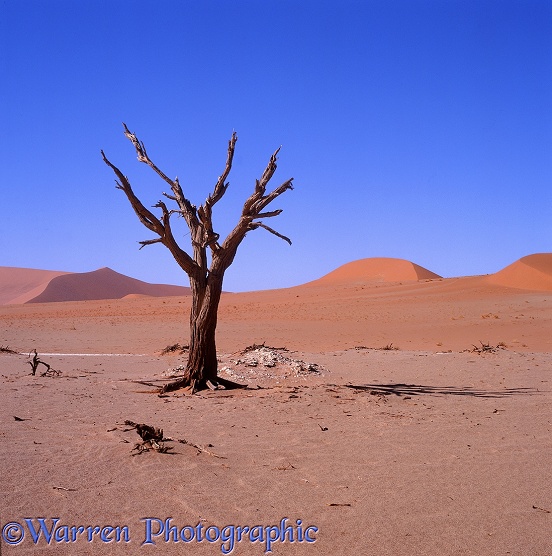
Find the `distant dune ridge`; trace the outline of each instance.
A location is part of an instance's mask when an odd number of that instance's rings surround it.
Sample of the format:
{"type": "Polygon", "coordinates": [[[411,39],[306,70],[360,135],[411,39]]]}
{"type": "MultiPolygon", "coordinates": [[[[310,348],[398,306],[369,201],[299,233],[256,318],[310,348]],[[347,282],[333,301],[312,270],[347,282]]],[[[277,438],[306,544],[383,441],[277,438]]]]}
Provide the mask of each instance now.
{"type": "Polygon", "coordinates": [[[442,277],[412,262],[402,259],[378,257],[358,260],[344,265],[310,284],[336,284],[372,281],[389,282],[414,281],[437,279],[442,277]]]}
{"type": "Polygon", "coordinates": [[[123,275],[109,268],[103,268],[94,271],[82,273],[73,273],[4,267],[0,267],[0,304],[37,303],[113,299],[117,299],[132,295],[151,296],[156,297],[190,295],[190,288],[181,286],[160,284],[151,284],[123,275]]]}
{"type": "Polygon", "coordinates": [[[9,267],[0,267],[0,305],[25,303],[42,293],[52,279],[68,273],[60,271],[39,270],[23,268],[9,267]]]}
{"type": "MultiPolygon", "coordinates": [[[[156,297],[190,295],[190,287],[160,284],[150,284],[121,274],[109,268],[103,268],[91,272],[79,273],[7,267],[0,267],[0,305],[13,304],[132,298],[147,296],[156,297]]],[[[358,260],[346,264],[305,286],[337,286],[364,283],[370,284],[424,281],[443,279],[439,275],[410,261],[393,258],[378,257],[358,260]]],[[[504,287],[537,291],[552,291],[552,253],[539,253],[524,257],[496,273],[480,278],[488,284],[504,287]]]]}
{"type": "Polygon", "coordinates": [[[493,284],[521,289],[552,291],[552,253],[539,253],[531,255],[522,258],[498,272],[487,277],[487,281],[493,284]]]}

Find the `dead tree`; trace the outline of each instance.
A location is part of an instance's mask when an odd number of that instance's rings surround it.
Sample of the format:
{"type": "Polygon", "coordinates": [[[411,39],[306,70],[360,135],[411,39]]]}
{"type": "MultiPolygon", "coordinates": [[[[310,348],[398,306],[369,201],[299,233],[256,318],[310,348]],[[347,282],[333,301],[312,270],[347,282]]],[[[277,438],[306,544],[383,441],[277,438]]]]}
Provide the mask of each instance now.
{"type": "Polygon", "coordinates": [[[59,376],[62,372],[52,368],[48,363],[46,363],[40,359],[35,348],[29,354],[30,359],[27,363],[31,366],[32,372],[32,376],[35,376],[39,365],[43,365],[46,369],[40,376],[48,376],[52,377],[59,376]],[[31,357],[31,354],[35,354],[31,357]]]}
{"type": "Polygon", "coordinates": [[[161,199],[154,207],[161,210],[160,218],[156,216],[142,204],[135,194],[127,177],[101,152],[104,161],[117,175],[117,187],[125,193],[141,223],[158,237],[140,242],[141,248],[150,244],[160,243],[167,247],[178,264],[189,275],[192,297],[190,325],[189,356],[184,376],[164,387],[163,392],[189,386],[193,392],[201,389],[240,386],[218,376],[215,336],[219,303],[222,291],[224,274],[233,261],[239,246],[249,231],[262,228],[291,244],[291,240],[263,223],[262,219],[274,217],[280,214],[282,210],[265,210],[269,204],[286,191],[292,189],[292,177],[267,194],[266,189],[277,168],[276,162],[279,149],[272,155],[261,177],[256,182],[254,191],[244,203],[241,215],[234,228],[222,242],[213,228],[212,215],[213,207],[224,195],[229,185],[227,178],[231,170],[237,136],[234,131],[229,142],[225,169],[214,187],[213,191],[198,209],[185,195],[177,177],[172,180],[152,162],[143,143],[123,123],[125,136],[133,143],[139,161],[149,165],[170,187],[172,194],[163,192],[164,196],[176,204],[177,208],[169,209],[161,199]],[[182,216],[190,230],[191,255],[176,242],[171,226],[171,217],[175,214],[182,216]],[[208,258],[208,249],[210,253],[210,265],[208,258]]]}

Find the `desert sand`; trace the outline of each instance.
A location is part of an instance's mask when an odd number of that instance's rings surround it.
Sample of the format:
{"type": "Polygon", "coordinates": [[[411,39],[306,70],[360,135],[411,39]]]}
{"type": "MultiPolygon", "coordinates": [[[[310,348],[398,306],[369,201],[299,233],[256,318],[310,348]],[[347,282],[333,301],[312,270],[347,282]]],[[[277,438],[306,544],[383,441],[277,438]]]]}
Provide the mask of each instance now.
{"type": "MultiPolygon", "coordinates": [[[[25,536],[17,546],[2,542],[1,554],[145,554],[222,554],[231,541],[197,541],[197,534],[237,534],[233,526],[263,527],[234,540],[233,554],[272,554],[363,555],[552,555],[551,423],[552,407],[552,253],[527,256],[494,275],[445,279],[410,262],[384,258],[353,262],[314,282],[287,289],[222,295],[217,338],[222,375],[248,384],[247,390],[203,392],[192,396],[182,390],[160,398],[156,391],[185,360],[185,354],[160,355],[166,345],[186,342],[190,296],[153,297],[134,292],[119,299],[13,304],[22,291],[3,295],[13,303],[0,306],[0,345],[15,351],[0,353],[2,445],[1,520],[4,536],[16,540],[20,523],[25,536]],[[132,450],[140,439],[126,420],[163,428],[169,453],[132,450]],[[58,519],[58,539],[33,541],[32,528],[39,528],[38,518],[58,519]],[[28,354],[32,348],[60,374],[30,376],[28,354]],[[246,351],[247,346],[263,344],[281,349],[265,351],[277,363],[268,365],[264,350],[246,351]],[[265,540],[290,525],[285,542],[265,540]],[[64,542],[74,526],[76,542],[64,542]],[[162,524],[169,538],[155,535],[162,524]]],[[[42,276],[33,287],[61,278],[42,276]]]]}

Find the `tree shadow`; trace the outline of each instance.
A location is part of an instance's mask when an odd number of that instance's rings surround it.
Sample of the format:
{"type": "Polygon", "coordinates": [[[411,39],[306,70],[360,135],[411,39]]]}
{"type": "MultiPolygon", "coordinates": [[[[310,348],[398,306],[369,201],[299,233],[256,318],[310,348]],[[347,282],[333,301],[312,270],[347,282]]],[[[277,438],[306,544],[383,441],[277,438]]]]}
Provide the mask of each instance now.
{"type": "Polygon", "coordinates": [[[425,395],[442,396],[446,395],[463,396],[469,396],[483,398],[503,398],[518,395],[532,395],[540,393],[536,388],[506,388],[498,391],[477,389],[470,387],[436,386],[396,383],[390,384],[373,384],[359,385],[347,384],[346,387],[359,391],[365,391],[375,395],[386,395],[409,396],[425,395]]]}

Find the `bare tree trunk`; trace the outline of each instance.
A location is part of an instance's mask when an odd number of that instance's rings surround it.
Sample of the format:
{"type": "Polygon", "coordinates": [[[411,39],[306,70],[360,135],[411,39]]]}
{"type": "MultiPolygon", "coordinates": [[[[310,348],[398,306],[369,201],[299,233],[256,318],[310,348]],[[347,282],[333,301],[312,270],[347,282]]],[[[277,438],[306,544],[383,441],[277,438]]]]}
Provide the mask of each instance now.
{"type": "Polygon", "coordinates": [[[216,281],[209,275],[207,286],[203,285],[191,279],[193,302],[190,317],[190,329],[189,356],[183,381],[185,386],[191,386],[192,391],[211,385],[217,385],[217,374],[218,370],[215,339],[218,307],[222,291],[222,281],[216,281]]]}
{"type": "Polygon", "coordinates": [[[222,291],[222,280],[210,275],[206,287],[191,279],[193,302],[190,317],[190,331],[189,354],[185,372],[183,377],[165,386],[162,391],[166,392],[175,390],[184,387],[190,387],[192,392],[207,388],[215,389],[220,387],[227,388],[233,388],[242,387],[242,385],[222,378],[218,376],[218,364],[216,348],[216,332],[218,308],[222,291]]]}

